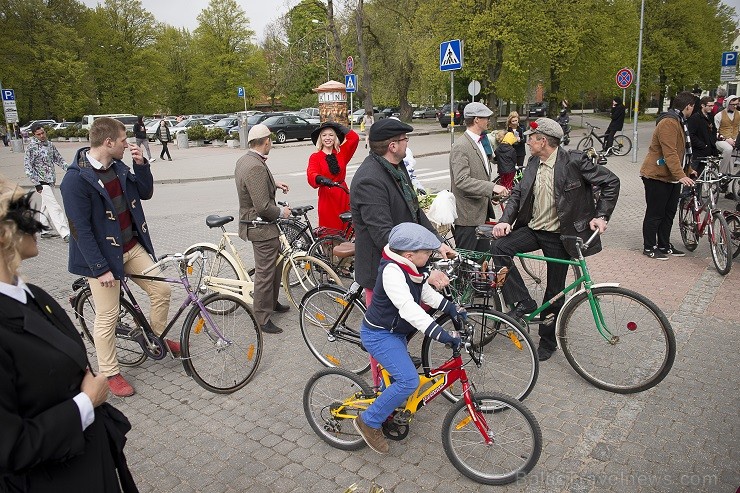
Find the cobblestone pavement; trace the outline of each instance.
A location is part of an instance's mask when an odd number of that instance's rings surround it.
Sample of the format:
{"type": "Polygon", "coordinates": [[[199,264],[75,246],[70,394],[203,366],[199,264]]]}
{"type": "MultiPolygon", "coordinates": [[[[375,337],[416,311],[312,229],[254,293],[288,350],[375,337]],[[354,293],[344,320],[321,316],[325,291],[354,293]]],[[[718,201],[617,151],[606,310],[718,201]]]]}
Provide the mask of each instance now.
{"type": "MultiPolygon", "coordinates": [[[[447,460],[440,439],[441,422],[450,405],[440,398],[415,416],[408,439],[392,443],[389,456],[380,456],[367,448],[353,453],[333,449],[313,434],[302,412],[302,392],[309,375],[321,368],[307,350],[299,332],[296,309],[275,318],[286,330],[282,335],[265,334],[265,351],[257,375],[247,387],[231,395],[209,394],[185,374],[180,362],[168,359],[161,362],[145,361],[140,367],[123,371],[138,390],[134,397],[109,400],[125,412],[133,423],[126,451],[135,478],[142,492],[340,492],[354,482],[365,492],[373,481],[393,492],[446,492],[456,490],[530,492],[612,492],[635,491],[686,492],[735,492],[740,484],[738,357],[740,318],[736,302],[740,288],[740,264],[724,279],[713,268],[705,238],[695,253],[661,263],[642,257],[640,228],[644,209],[642,187],[637,176],[638,165],[625,158],[609,158],[609,166],[622,178],[622,194],[605,240],[605,250],[588,261],[596,281],[617,281],[648,296],[665,311],[676,333],[678,352],[672,371],[658,387],[636,395],[616,395],[593,388],[572,370],[560,351],[542,365],[538,383],[525,402],[542,425],[544,444],[541,459],[531,474],[516,484],[498,488],[481,486],[463,477],[447,460]]],[[[209,213],[235,214],[236,198],[232,183],[214,181],[158,185],[156,197],[144,205],[158,253],[182,251],[192,242],[217,239],[217,234],[206,229],[203,219],[209,213]]],[[[40,256],[23,264],[25,277],[66,301],[74,277],[66,271],[67,246],[58,239],[40,240],[40,256]]],[[[2,173],[21,177],[16,159],[0,151],[2,173]]],[[[181,174],[186,177],[188,153],[206,156],[208,151],[194,149],[173,151],[176,161],[182,158],[181,174]]],[[[251,264],[251,247],[240,242],[242,257],[251,264]]],[[[231,170],[238,151],[224,157],[231,170]]],[[[641,130],[649,137],[650,125],[641,130]]],[[[673,241],[681,244],[676,230],[673,241]]]]}

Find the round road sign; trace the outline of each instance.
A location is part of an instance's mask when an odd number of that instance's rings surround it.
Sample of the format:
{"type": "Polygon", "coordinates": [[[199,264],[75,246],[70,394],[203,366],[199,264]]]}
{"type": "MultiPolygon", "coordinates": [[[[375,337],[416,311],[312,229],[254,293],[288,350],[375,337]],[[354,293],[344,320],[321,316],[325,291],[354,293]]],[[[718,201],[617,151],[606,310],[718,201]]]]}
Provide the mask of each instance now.
{"type": "Polygon", "coordinates": [[[354,61],[352,56],[348,56],[346,62],[346,66],[345,64],[347,74],[352,74],[354,66],[354,61]]]}
{"type": "Polygon", "coordinates": [[[634,75],[633,71],[629,68],[624,67],[617,72],[615,80],[619,88],[624,89],[628,88],[632,83],[634,79],[634,75]]]}
{"type": "Polygon", "coordinates": [[[473,80],[469,83],[468,87],[468,91],[471,96],[476,96],[480,93],[481,87],[481,86],[480,82],[476,80],[473,80]]]}

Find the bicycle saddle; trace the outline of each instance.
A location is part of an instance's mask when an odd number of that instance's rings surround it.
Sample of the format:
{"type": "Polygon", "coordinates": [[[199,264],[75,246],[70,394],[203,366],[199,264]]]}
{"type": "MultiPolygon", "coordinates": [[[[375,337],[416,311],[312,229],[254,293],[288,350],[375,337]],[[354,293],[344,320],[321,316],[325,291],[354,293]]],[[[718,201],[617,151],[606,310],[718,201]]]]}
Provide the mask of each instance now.
{"type": "Polygon", "coordinates": [[[314,206],[310,205],[307,205],[303,206],[293,207],[291,210],[292,215],[295,216],[300,216],[305,214],[309,211],[314,209],[314,206]]]}
{"type": "Polygon", "coordinates": [[[351,257],[355,255],[355,242],[343,242],[333,248],[332,253],[335,256],[339,258],[344,258],[351,257]]]}
{"type": "Polygon", "coordinates": [[[346,223],[351,221],[352,220],[352,216],[351,211],[349,211],[339,214],[339,217],[343,223],[346,223]]]}
{"type": "Polygon", "coordinates": [[[213,228],[220,227],[234,220],[234,216],[227,216],[209,215],[206,219],[206,223],[209,228],[213,228]]]}

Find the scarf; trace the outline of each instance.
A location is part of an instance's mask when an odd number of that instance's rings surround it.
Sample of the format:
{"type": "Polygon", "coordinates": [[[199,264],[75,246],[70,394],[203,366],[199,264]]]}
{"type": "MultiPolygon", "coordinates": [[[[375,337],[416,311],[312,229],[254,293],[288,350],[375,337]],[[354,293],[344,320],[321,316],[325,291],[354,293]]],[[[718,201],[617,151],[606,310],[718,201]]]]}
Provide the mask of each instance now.
{"type": "Polygon", "coordinates": [[[687,121],[682,112],[674,108],[668,111],[674,112],[678,118],[681,125],[682,125],[685,138],[685,150],[683,166],[685,169],[691,162],[691,157],[693,152],[691,142],[689,131],[687,125],[687,121]]]}
{"type": "Polygon", "coordinates": [[[395,166],[381,156],[371,153],[372,156],[381,164],[382,164],[395,180],[415,221],[418,222],[418,217],[419,206],[418,197],[412,185],[409,181],[406,174],[401,171],[400,166],[395,166]]]}
{"type": "Polygon", "coordinates": [[[480,141],[485,151],[486,155],[490,157],[491,156],[493,155],[493,149],[492,149],[490,141],[487,136],[489,132],[485,129],[481,134],[481,139],[480,141]]]}
{"type": "Polygon", "coordinates": [[[330,173],[333,175],[339,174],[340,170],[339,164],[336,156],[334,153],[326,155],[326,161],[328,165],[330,173]]]}

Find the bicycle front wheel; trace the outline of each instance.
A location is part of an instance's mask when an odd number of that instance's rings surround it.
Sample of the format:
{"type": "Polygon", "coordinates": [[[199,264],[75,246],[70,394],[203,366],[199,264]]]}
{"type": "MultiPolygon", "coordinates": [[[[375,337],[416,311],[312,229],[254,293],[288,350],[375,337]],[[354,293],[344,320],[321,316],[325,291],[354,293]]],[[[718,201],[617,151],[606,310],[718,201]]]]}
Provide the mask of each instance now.
{"type": "Polygon", "coordinates": [[[587,149],[592,148],[594,145],[594,141],[592,137],[588,136],[583,138],[577,143],[577,150],[579,150],[583,151],[587,149]]]}
{"type": "Polygon", "coordinates": [[[592,288],[596,313],[592,311],[587,292],[579,293],[566,304],[559,316],[557,337],[567,359],[576,372],[593,385],[601,389],[622,394],[640,392],[653,387],[663,380],[670,370],[675,358],[676,346],[674,333],[666,317],[656,305],[641,294],[619,287],[606,286],[592,288]],[[601,320],[604,331],[603,335],[594,326],[595,316],[601,320]]]}
{"type": "Polygon", "coordinates": [[[731,235],[729,227],[721,211],[716,211],[712,213],[711,226],[711,230],[709,231],[710,251],[716,270],[722,275],[726,275],[730,272],[732,264],[731,235]]]}
{"type": "MultiPolygon", "coordinates": [[[[537,302],[538,306],[543,304],[544,300],[544,295],[547,283],[547,275],[548,263],[543,260],[537,260],[529,258],[517,257],[523,271],[522,278],[532,298],[537,302]]],[[[579,267],[571,264],[568,268],[565,285],[568,286],[581,276],[579,267]]],[[[566,297],[570,297],[581,288],[582,284],[579,284],[575,289],[566,294],[566,297]]],[[[543,252],[536,252],[537,255],[543,252]]]]}
{"type": "Polygon", "coordinates": [[[735,258],[740,254],[740,217],[734,214],[727,214],[726,219],[729,229],[732,257],[735,258]]]}
{"type": "MultiPolygon", "coordinates": [[[[506,314],[483,307],[466,307],[468,314],[467,324],[473,327],[473,353],[483,362],[479,368],[473,361],[470,353],[463,353],[468,377],[476,392],[489,391],[502,392],[521,400],[527,397],[536,383],[539,371],[539,363],[532,338],[519,325],[515,320],[506,314]]],[[[425,336],[422,346],[422,362],[425,372],[440,366],[449,359],[450,352],[444,345],[425,336]]],[[[452,402],[457,402],[462,396],[462,384],[457,382],[443,391],[443,395],[452,402]]],[[[450,317],[446,315],[437,320],[439,324],[448,331],[455,329],[450,317]]]]}
{"type": "Polygon", "coordinates": [[[219,250],[215,245],[201,244],[197,244],[189,247],[183,254],[187,256],[194,252],[198,252],[202,254],[194,260],[192,264],[192,271],[188,274],[188,278],[193,286],[194,290],[200,291],[201,295],[213,294],[213,291],[206,287],[202,279],[207,276],[212,277],[239,280],[244,278],[240,274],[240,270],[231,258],[224,255],[223,250],[219,250]]]}
{"type": "Polygon", "coordinates": [[[502,485],[514,482],[531,471],[537,463],[542,449],[542,435],[540,427],[532,412],[519,401],[503,394],[485,392],[472,394],[473,416],[463,400],[459,401],[447,414],[442,425],[442,441],[446,455],[456,469],[469,478],[479,483],[493,485],[502,485]],[[475,423],[480,423],[492,443],[487,443],[475,423]]]}
{"type": "Polygon", "coordinates": [[[360,339],[360,326],[364,317],[365,308],[359,299],[347,300],[347,291],[336,286],[323,285],[310,290],[303,298],[299,308],[300,326],[303,337],[310,351],[323,366],[330,367],[340,367],[356,373],[363,373],[369,369],[369,355],[362,347],[360,339]]]}
{"type": "Polygon", "coordinates": [[[632,148],[632,143],[630,139],[625,135],[616,135],[613,142],[612,151],[615,156],[623,156],[628,154],[632,148]]]}
{"type": "Polygon", "coordinates": [[[333,447],[344,450],[357,450],[365,446],[365,442],[354,426],[353,421],[359,413],[368,407],[369,401],[361,405],[352,403],[353,399],[370,398],[373,394],[366,382],[358,376],[350,371],[338,368],[327,368],[319,371],[312,376],[307,383],[303,395],[303,406],[305,415],[311,427],[320,438],[333,447]]]}
{"type": "Polygon", "coordinates": [[[327,263],[320,259],[306,255],[296,255],[285,258],[282,274],[282,284],[288,298],[293,305],[298,308],[302,297],[311,289],[322,284],[331,284],[341,286],[343,285],[339,277],[327,263]]]}
{"type": "Polygon", "coordinates": [[[181,345],[183,361],[186,371],[205,389],[215,393],[227,394],[243,388],[253,377],[259,365],[263,349],[262,334],[248,305],[241,299],[229,295],[215,294],[202,299],[202,304],[215,327],[210,324],[197,305],[192,308],[184,323],[181,345]]]}
{"type": "MultiPolygon", "coordinates": [[[[143,328],[144,324],[140,319],[138,314],[128,301],[124,299],[120,299],[119,313],[115,328],[115,335],[116,355],[118,362],[121,366],[130,367],[138,366],[148,358],[137,339],[143,338],[143,328]]],[[[93,330],[96,310],[91,291],[89,287],[82,290],[77,296],[75,307],[75,312],[85,338],[95,348],[93,330]]]]}
{"type": "Polygon", "coordinates": [[[685,197],[680,199],[679,206],[679,227],[682,240],[684,245],[688,251],[694,251],[697,247],[698,243],[697,226],[694,216],[693,205],[693,197],[685,197]]]}

